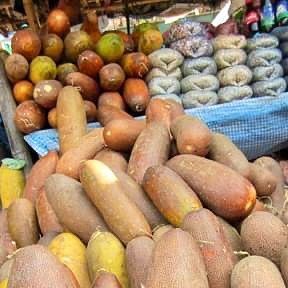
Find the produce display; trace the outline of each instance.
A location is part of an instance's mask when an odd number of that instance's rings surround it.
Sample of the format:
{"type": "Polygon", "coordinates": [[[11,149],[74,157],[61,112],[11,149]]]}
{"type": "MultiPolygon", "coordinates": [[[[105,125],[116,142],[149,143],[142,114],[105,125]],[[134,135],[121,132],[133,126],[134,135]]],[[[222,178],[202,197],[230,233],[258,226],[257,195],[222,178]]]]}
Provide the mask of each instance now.
{"type": "Polygon", "coordinates": [[[24,184],[22,166],[11,168],[2,166],[0,170],[1,185],[0,192],[2,207],[0,214],[0,284],[9,287],[43,287],[119,287],[166,287],[170,288],[191,287],[192,282],[199,287],[242,287],[240,279],[247,275],[252,279],[244,286],[250,288],[285,287],[288,283],[286,267],[288,235],[286,201],[283,172],[278,162],[268,157],[262,157],[251,163],[231,140],[223,134],[213,133],[199,118],[185,115],[182,105],[171,99],[152,98],[146,109],[146,120],[137,120],[122,110],[121,96],[116,92],[107,92],[101,99],[108,111],[101,111],[104,127],[88,130],[84,101],[76,87],[66,86],[60,90],[56,105],[57,124],[60,141],[60,152],[52,151],[36,162],[24,184]],[[14,181],[13,192],[8,187],[9,179],[14,181]],[[45,264],[45,269],[38,269],[45,264]]]}
{"type": "Polygon", "coordinates": [[[136,28],[132,37],[121,31],[109,31],[102,34],[95,25],[95,18],[88,14],[80,31],[70,32],[70,21],[57,9],[48,16],[48,34],[40,37],[27,29],[16,33],[13,40],[13,54],[6,59],[5,67],[17,104],[15,124],[22,133],[30,133],[47,127],[47,123],[58,131],[60,151],[51,151],[35,163],[25,181],[22,162],[18,165],[3,160],[0,172],[0,287],[11,288],[35,287],[124,288],[184,288],[188,287],[211,288],[285,288],[288,284],[287,256],[288,230],[287,197],[285,191],[285,178],[279,163],[271,157],[262,157],[250,162],[232,141],[223,134],[212,132],[204,122],[196,117],[186,115],[184,109],[211,105],[258,96],[276,96],[287,89],[280,63],[282,56],[276,37],[264,34],[250,40],[241,35],[220,35],[212,39],[205,25],[186,20],[172,25],[163,36],[155,25],[145,23],[136,28]],[[87,123],[99,121],[102,127],[89,129],[87,123]],[[146,116],[138,120],[133,116],[146,116]]]}
{"type": "Polygon", "coordinates": [[[61,10],[54,10],[49,16],[47,33],[40,36],[29,30],[17,31],[12,40],[12,54],[5,60],[5,70],[13,88],[13,95],[18,106],[15,115],[15,126],[24,134],[47,128],[58,128],[58,118],[56,110],[56,103],[62,88],[66,86],[76,87],[85,101],[85,111],[88,122],[100,122],[103,126],[114,117],[126,119],[147,114],[146,110],[151,99],[173,100],[183,105],[184,109],[188,109],[219,104],[258,96],[276,96],[287,90],[287,86],[284,78],[288,69],[285,37],[286,27],[277,28],[270,33],[258,34],[250,39],[238,34],[234,24],[230,21],[213,30],[211,26],[186,19],[176,22],[162,35],[156,24],[144,23],[135,28],[133,34],[129,35],[121,31],[107,31],[101,34],[97,23],[97,16],[90,13],[86,16],[80,30],[71,32],[69,20],[61,10]]]}
{"type": "Polygon", "coordinates": [[[287,90],[287,85],[283,77],[283,70],[279,65],[282,59],[282,52],[278,48],[279,42],[276,36],[268,34],[263,33],[263,34],[258,35],[248,41],[248,48],[250,52],[248,57],[247,64],[253,71],[253,82],[252,86],[254,97],[269,96],[276,96],[287,90]]]}

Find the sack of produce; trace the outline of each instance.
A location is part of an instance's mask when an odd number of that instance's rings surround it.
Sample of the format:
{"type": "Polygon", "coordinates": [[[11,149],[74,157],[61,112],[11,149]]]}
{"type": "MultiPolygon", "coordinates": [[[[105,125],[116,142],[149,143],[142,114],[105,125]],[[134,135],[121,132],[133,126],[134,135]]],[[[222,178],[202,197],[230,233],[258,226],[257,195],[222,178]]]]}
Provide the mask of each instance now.
{"type": "Polygon", "coordinates": [[[209,40],[205,37],[200,36],[192,37],[191,36],[174,42],[170,44],[170,48],[171,48],[178,51],[184,55],[185,57],[189,57],[196,58],[206,56],[211,56],[213,53],[213,47],[211,41],[209,40]]]}
{"type": "Polygon", "coordinates": [[[282,93],[286,91],[287,86],[286,81],[282,78],[278,78],[270,81],[259,81],[252,84],[253,93],[255,97],[270,96],[277,96],[282,93]]]}
{"type": "Polygon", "coordinates": [[[257,49],[262,48],[277,48],[279,45],[279,41],[277,37],[273,35],[267,33],[263,33],[255,36],[254,37],[247,40],[247,51],[250,52],[257,49]]]}
{"type": "Polygon", "coordinates": [[[148,84],[153,78],[160,77],[173,77],[180,81],[182,78],[182,73],[180,68],[179,67],[169,72],[166,72],[159,68],[154,68],[147,74],[146,79],[145,79],[148,84]]]}
{"type": "Polygon", "coordinates": [[[184,57],[179,52],[169,48],[163,48],[153,52],[149,55],[149,59],[152,66],[152,67],[156,67],[161,69],[166,72],[170,72],[174,70],[180,66],[183,62],[184,61],[184,57]]]}
{"type": "Polygon", "coordinates": [[[230,34],[232,35],[220,35],[218,36],[212,41],[214,50],[216,51],[220,49],[230,49],[234,48],[243,49],[246,47],[247,43],[246,37],[242,35],[234,35],[230,34]]]}
{"type": "Polygon", "coordinates": [[[157,95],[153,96],[153,99],[158,99],[169,100],[173,100],[178,103],[182,105],[182,103],[181,99],[178,95],[174,94],[159,94],[161,95],[157,95]]]}
{"type": "Polygon", "coordinates": [[[258,49],[253,51],[248,55],[247,64],[250,68],[254,68],[257,67],[262,66],[266,67],[276,63],[280,63],[280,62],[282,58],[282,54],[280,50],[276,48],[272,48],[274,49],[258,49]]]}
{"type": "Polygon", "coordinates": [[[243,49],[231,48],[233,49],[221,49],[217,51],[214,55],[214,58],[217,65],[218,69],[222,69],[233,66],[243,64],[245,64],[247,59],[247,55],[243,49]]]}
{"type": "Polygon", "coordinates": [[[283,77],[284,73],[282,66],[279,64],[272,64],[271,66],[263,67],[257,67],[252,70],[253,78],[253,82],[260,81],[267,81],[275,79],[281,77],[283,77]]]}
{"type": "Polygon", "coordinates": [[[288,41],[288,26],[283,26],[281,27],[277,27],[273,29],[271,33],[277,37],[281,42],[284,41],[288,41]]]}
{"type": "Polygon", "coordinates": [[[210,39],[214,38],[215,34],[215,27],[209,22],[201,22],[202,24],[205,28],[208,40],[209,39],[210,39]]]}
{"type": "Polygon", "coordinates": [[[251,87],[246,85],[246,86],[237,87],[233,86],[227,86],[219,89],[218,94],[219,102],[222,103],[231,102],[235,100],[239,100],[251,98],[253,95],[253,91],[251,87]]]}
{"type": "Polygon", "coordinates": [[[211,106],[217,104],[218,100],[218,97],[216,92],[212,91],[190,91],[186,93],[181,95],[182,102],[185,109],[187,109],[205,106],[211,106]]]}
{"type": "Polygon", "coordinates": [[[284,71],[284,75],[288,75],[288,58],[286,58],[281,61],[281,66],[282,66],[284,71]]]}
{"type": "Polygon", "coordinates": [[[287,57],[288,55],[288,41],[284,42],[282,42],[279,47],[282,53],[283,58],[284,57],[287,57]]]}
{"type": "Polygon", "coordinates": [[[200,74],[198,75],[192,75],[188,76],[181,80],[181,87],[182,93],[186,93],[190,91],[198,90],[213,91],[217,91],[219,88],[219,82],[215,75],[210,75],[200,74]]]}
{"type": "Polygon", "coordinates": [[[252,79],[252,73],[250,69],[246,66],[244,65],[238,65],[230,67],[229,67],[222,70],[217,74],[218,79],[222,87],[229,86],[238,86],[238,87],[246,85],[250,83],[252,79]]]}
{"type": "Polygon", "coordinates": [[[229,19],[224,23],[218,26],[217,27],[215,30],[215,36],[222,35],[239,34],[238,25],[236,21],[232,19],[229,19]]]}
{"type": "Polygon", "coordinates": [[[150,94],[152,96],[162,94],[179,94],[180,92],[180,83],[176,78],[172,77],[156,77],[151,80],[148,85],[150,94]]]}
{"type": "Polygon", "coordinates": [[[184,62],[181,67],[182,71],[184,77],[191,75],[203,74],[212,75],[216,75],[217,73],[217,66],[213,58],[207,57],[199,57],[201,58],[189,59],[185,59],[184,62]]]}
{"type": "Polygon", "coordinates": [[[195,36],[205,36],[206,32],[205,28],[201,23],[197,22],[187,19],[180,21],[172,24],[170,28],[165,34],[165,43],[168,44],[182,39],[190,36],[194,37],[195,36]]]}

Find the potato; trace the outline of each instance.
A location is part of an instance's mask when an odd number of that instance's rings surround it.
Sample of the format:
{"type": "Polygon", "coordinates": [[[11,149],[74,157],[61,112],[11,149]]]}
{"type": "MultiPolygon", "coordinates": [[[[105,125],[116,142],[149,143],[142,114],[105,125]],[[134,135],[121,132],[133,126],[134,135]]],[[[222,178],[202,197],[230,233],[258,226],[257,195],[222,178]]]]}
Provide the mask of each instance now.
{"type": "Polygon", "coordinates": [[[23,287],[43,287],[72,288],[78,288],[80,287],[76,279],[70,269],[58,261],[58,260],[53,254],[49,252],[47,248],[40,245],[32,245],[24,248],[18,251],[14,258],[14,262],[12,266],[12,270],[9,279],[9,283],[8,287],[12,288],[23,287]]]}
{"type": "Polygon", "coordinates": [[[250,171],[248,178],[254,186],[258,197],[266,196],[270,196],[275,190],[277,186],[277,178],[268,170],[260,166],[253,163],[249,163],[250,171]]]}
{"type": "Polygon", "coordinates": [[[106,148],[107,149],[102,149],[102,150],[98,152],[94,158],[96,160],[98,160],[102,162],[112,169],[112,170],[115,169],[120,170],[126,173],[128,165],[127,161],[126,160],[122,154],[106,148]]]}
{"type": "Polygon", "coordinates": [[[168,159],[169,154],[170,150],[170,137],[169,132],[167,128],[163,123],[159,122],[154,122],[148,124],[145,129],[141,132],[136,141],[131,154],[128,165],[128,173],[137,183],[142,184],[143,178],[146,171],[151,166],[164,164],[168,159]],[[157,149],[154,148],[157,147],[157,149]]]}
{"type": "Polygon", "coordinates": [[[140,134],[146,126],[146,122],[141,120],[127,119],[121,119],[117,120],[113,120],[108,123],[105,127],[103,132],[104,136],[105,142],[109,148],[116,151],[127,152],[131,151],[134,145],[136,140],[140,134]]]}
{"type": "Polygon", "coordinates": [[[37,244],[47,247],[48,247],[51,242],[56,236],[60,234],[61,233],[55,232],[49,232],[45,234],[39,239],[39,240],[37,244]]]}
{"type": "Polygon", "coordinates": [[[218,217],[218,220],[222,226],[224,234],[226,239],[230,244],[233,250],[238,252],[243,250],[242,247],[241,238],[236,228],[231,225],[223,219],[220,217],[218,217]]]}
{"type": "Polygon", "coordinates": [[[98,98],[100,92],[99,87],[96,81],[92,78],[80,72],[72,72],[67,75],[66,80],[66,85],[70,85],[75,87],[77,88],[78,87],[83,98],[85,100],[96,102],[98,98]]]}
{"type": "Polygon", "coordinates": [[[234,266],[237,262],[237,259],[234,254],[231,245],[226,239],[222,226],[215,215],[207,209],[204,208],[188,214],[185,218],[181,226],[183,230],[189,232],[199,245],[206,266],[208,279],[210,288],[218,288],[216,287],[230,288],[230,277],[234,266]]]}
{"type": "Polygon", "coordinates": [[[29,64],[28,62],[22,55],[14,53],[7,58],[5,62],[5,69],[8,79],[13,83],[15,83],[21,80],[25,79],[28,74],[29,70],[29,64]]]}
{"type": "Polygon", "coordinates": [[[14,117],[14,122],[18,130],[23,133],[28,134],[41,129],[45,127],[46,121],[46,115],[44,110],[37,103],[32,100],[28,100],[21,103],[16,109],[14,117]]]}
{"type": "Polygon", "coordinates": [[[119,238],[122,242],[126,244],[134,238],[138,236],[147,235],[151,235],[151,229],[144,215],[134,202],[128,198],[124,191],[124,185],[117,179],[117,175],[106,165],[102,162],[97,160],[89,160],[84,163],[80,178],[83,186],[88,196],[96,207],[97,207],[109,227],[119,238]]]}
{"type": "Polygon", "coordinates": [[[146,281],[147,273],[148,269],[151,264],[151,258],[154,247],[154,241],[148,237],[142,236],[134,239],[128,243],[126,250],[126,261],[127,261],[126,265],[129,278],[130,282],[130,288],[140,288],[146,281]]]}
{"type": "Polygon", "coordinates": [[[141,210],[151,227],[152,228],[162,225],[166,224],[165,218],[161,215],[159,211],[154,205],[148,196],[144,191],[142,187],[125,172],[121,170],[112,167],[112,169],[120,183],[124,189],[123,191],[130,200],[135,203],[137,207],[141,210]]]}
{"type": "Polygon", "coordinates": [[[267,259],[263,257],[257,256],[250,256],[243,259],[237,264],[233,270],[231,277],[231,288],[284,288],[285,286],[284,282],[279,271],[276,266],[272,262],[267,259]]]}
{"type": "Polygon", "coordinates": [[[92,236],[88,244],[86,254],[88,265],[90,278],[93,282],[99,275],[102,271],[113,273],[121,284],[123,288],[129,288],[126,266],[125,253],[125,249],[121,242],[110,232],[102,232],[96,231],[92,236]]]}
{"type": "Polygon", "coordinates": [[[98,107],[104,105],[109,105],[117,108],[121,110],[125,110],[125,104],[123,99],[121,95],[117,92],[105,92],[101,94],[98,99],[98,107]]]}
{"type": "Polygon", "coordinates": [[[218,133],[213,133],[212,140],[210,146],[209,154],[208,156],[210,159],[223,164],[229,167],[234,170],[240,174],[244,177],[248,178],[250,172],[250,168],[249,163],[246,157],[240,149],[226,136],[222,134],[218,133]]]}
{"type": "Polygon", "coordinates": [[[198,210],[203,207],[199,199],[192,189],[188,186],[180,176],[166,166],[158,165],[147,168],[145,173],[142,185],[145,191],[158,209],[161,213],[170,223],[176,227],[180,227],[186,215],[190,212],[198,210]]]}
{"type": "Polygon", "coordinates": [[[281,253],[280,264],[281,272],[284,280],[286,284],[287,287],[288,283],[288,248],[284,248],[281,253]]]}
{"type": "Polygon", "coordinates": [[[269,259],[279,266],[282,249],[286,247],[288,238],[288,230],[286,225],[282,221],[272,214],[268,212],[258,211],[253,213],[245,219],[241,226],[241,236],[243,247],[250,255],[256,255],[265,257],[269,259]]]}
{"type": "Polygon", "coordinates": [[[169,225],[160,225],[156,227],[153,231],[153,239],[156,243],[157,242],[161,239],[164,234],[174,228],[172,227],[174,226],[167,224],[169,225]]]}
{"type": "Polygon", "coordinates": [[[151,288],[185,288],[192,287],[191,283],[194,287],[209,288],[206,269],[200,250],[196,242],[190,234],[179,229],[173,229],[163,235],[161,239],[156,244],[152,256],[152,261],[148,269],[147,278],[145,286],[151,288]]]}
{"type": "Polygon", "coordinates": [[[19,248],[31,245],[37,243],[39,236],[36,213],[34,206],[30,200],[24,199],[17,199],[10,205],[7,212],[8,222],[9,231],[13,240],[16,242],[17,248],[19,248]]]}
{"type": "Polygon", "coordinates": [[[58,219],[55,213],[55,212],[48,201],[44,187],[42,187],[38,196],[35,203],[37,216],[40,229],[43,235],[44,235],[50,232],[54,232],[58,233],[63,232],[63,228],[58,219]]]}
{"type": "Polygon", "coordinates": [[[13,257],[9,259],[8,259],[1,265],[0,270],[0,282],[6,280],[4,279],[9,279],[9,278],[11,271],[14,260],[13,257]]]}
{"type": "Polygon", "coordinates": [[[68,176],[77,180],[79,179],[80,168],[83,162],[87,160],[93,159],[97,152],[99,152],[105,145],[103,135],[103,128],[95,128],[89,133],[82,137],[80,144],[76,147],[69,150],[63,154],[57,164],[56,172],[68,176]]]}
{"type": "Polygon", "coordinates": [[[270,197],[271,197],[272,202],[272,204],[270,200],[268,203],[267,208],[280,217],[284,216],[283,213],[285,213],[285,208],[283,212],[283,210],[285,201],[286,200],[284,190],[284,176],[281,168],[278,162],[272,158],[270,157],[261,157],[253,162],[257,165],[270,171],[277,179],[277,185],[275,190],[270,197]]]}
{"type": "Polygon", "coordinates": [[[83,100],[80,94],[76,89],[71,86],[66,86],[60,91],[59,96],[57,102],[57,125],[59,137],[60,151],[62,155],[70,149],[77,147],[81,142],[83,137],[86,133],[87,126],[87,122],[85,113],[85,109],[83,100]]]}
{"type": "Polygon", "coordinates": [[[99,213],[86,196],[80,183],[73,179],[61,174],[54,174],[47,179],[45,187],[47,198],[62,225],[71,232],[78,236],[86,244],[96,229],[106,231],[107,227],[99,213]]]}
{"type": "Polygon", "coordinates": [[[208,153],[212,139],[212,135],[209,129],[205,123],[195,117],[183,115],[183,116],[177,118],[172,122],[171,129],[172,134],[175,139],[177,144],[177,148],[180,154],[192,154],[200,156],[204,156],[208,153]]]}
{"type": "Polygon", "coordinates": [[[51,253],[57,257],[59,261],[65,265],[72,271],[76,278],[81,288],[85,288],[90,287],[91,283],[90,282],[88,271],[88,266],[86,256],[86,248],[83,244],[78,237],[71,233],[61,233],[52,240],[48,248],[51,253]]]}
{"type": "Polygon", "coordinates": [[[98,277],[95,280],[91,287],[92,288],[122,288],[118,280],[115,275],[109,272],[102,271],[104,272],[100,272],[98,277]]]}
{"type": "Polygon", "coordinates": [[[56,166],[59,159],[56,151],[49,151],[46,155],[38,160],[33,166],[26,180],[26,184],[23,193],[24,198],[26,198],[34,203],[37,197],[40,192],[40,190],[44,185],[46,180],[50,175],[54,174],[56,170],[56,166]]]}
{"type": "Polygon", "coordinates": [[[33,96],[36,103],[43,107],[47,109],[51,109],[55,107],[56,107],[57,99],[60,91],[63,87],[61,83],[59,81],[55,80],[43,80],[45,81],[41,81],[36,84],[34,89],[33,96]]]}
{"type": "Polygon", "coordinates": [[[134,78],[129,78],[125,81],[123,89],[123,96],[128,106],[135,112],[140,112],[145,111],[150,99],[150,95],[146,84],[143,80],[134,78]]]}
{"type": "Polygon", "coordinates": [[[185,154],[187,155],[179,155],[169,160],[166,165],[182,177],[198,196],[202,202],[204,206],[208,208],[217,215],[222,217],[225,219],[233,221],[242,219],[249,215],[255,205],[256,197],[256,191],[252,184],[242,176],[230,168],[214,161],[203,158],[198,156],[185,154]]]}
{"type": "Polygon", "coordinates": [[[130,115],[124,111],[112,106],[108,105],[101,105],[98,109],[98,120],[102,126],[106,126],[109,122],[113,120],[128,119],[133,120],[134,118],[130,115]]]}
{"type": "Polygon", "coordinates": [[[52,128],[56,129],[57,127],[57,110],[58,109],[55,108],[51,109],[48,113],[48,122],[51,127],[52,128]]]}
{"type": "MultiPolygon", "coordinates": [[[[12,254],[16,249],[16,244],[11,237],[9,230],[8,222],[7,209],[2,209],[0,212],[0,246],[4,248],[7,252],[8,254],[12,254]]],[[[1,268],[0,270],[0,277],[1,275],[1,268]]],[[[1,277],[0,279],[1,281],[1,277]]]]}
{"type": "Polygon", "coordinates": [[[92,122],[96,122],[97,116],[97,110],[96,106],[93,102],[85,100],[84,101],[84,106],[86,114],[86,118],[88,123],[92,122]]]}

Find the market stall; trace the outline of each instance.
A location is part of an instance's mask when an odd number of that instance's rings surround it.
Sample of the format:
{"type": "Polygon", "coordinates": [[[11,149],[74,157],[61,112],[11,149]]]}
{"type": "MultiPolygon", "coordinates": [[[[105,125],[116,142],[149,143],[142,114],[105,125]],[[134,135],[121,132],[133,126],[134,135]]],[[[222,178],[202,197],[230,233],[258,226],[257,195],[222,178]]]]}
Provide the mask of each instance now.
{"type": "Polygon", "coordinates": [[[283,288],[288,286],[288,234],[287,201],[288,167],[285,154],[277,154],[288,146],[288,78],[288,2],[266,0],[263,4],[258,1],[209,1],[200,3],[171,3],[167,1],[98,1],[60,0],[42,22],[37,5],[29,6],[28,23],[32,29],[21,29],[11,33],[0,55],[0,110],[14,159],[3,159],[0,169],[0,288],[48,288],[52,287],[99,288],[283,288]]]}

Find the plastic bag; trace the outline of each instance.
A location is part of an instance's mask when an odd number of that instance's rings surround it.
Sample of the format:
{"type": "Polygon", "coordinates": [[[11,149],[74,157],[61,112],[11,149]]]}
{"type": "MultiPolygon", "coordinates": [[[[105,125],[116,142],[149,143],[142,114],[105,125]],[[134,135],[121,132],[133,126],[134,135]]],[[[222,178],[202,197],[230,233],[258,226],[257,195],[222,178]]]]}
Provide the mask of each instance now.
{"type": "Polygon", "coordinates": [[[213,53],[213,47],[211,41],[204,37],[198,36],[194,36],[196,37],[187,37],[183,39],[174,42],[170,44],[170,48],[174,49],[178,51],[183,55],[186,57],[199,58],[197,57],[211,56],[213,53]]]}
{"type": "Polygon", "coordinates": [[[281,27],[277,27],[272,30],[271,33],[277,37],[281,42],[284,41],[288,41],[288,26],[283,26],[281,27]]]}
{"type": "Polygon", "coordinates": [[[145,79],[148,84],[153,78],[160,77],[173,77],[180,81],[182,78],[182,73],[180,68],[179,67],[174,70],[170,72],[166,72],[159,68],[154,68],[147,74],[146,79],[145,79]]]}
{"type": "Polygon", "coordinates": [[[212,75],[216,75],[217,73],[217,66],[213,58],[207,57],[199,57],[201,58],[191,59],[185,59],[184,62],[181,67],[182,71],[184,77],[191,75],[203,74],[212,75]]]}
{"type": "Polygon", "coordinates": [[[206,75],[201,74],[197,75],[191,75],[186,77],[180,82],[181,86],[182,93],[186,93],[190,91],[198,90],[213,91],[217,91],[219,88],[219,82],[217,78],[213,75],[206,75]]]}
{"type": "Polygon", "coordinates": [[[215,30],[215,36],[222,35],[239,34],[238,27],[237,23],[232,19],[229,19],[224,23],[218,26],[215,30]]]}
{"type": "Polygon", "coordinates": [[[218,69],[222,69],[233,66],[243,64],[245,64],[247,59],[247,55],[243,49],[239,49],[235,48],[233,49],[221,49],[217,51],[214,55],[214,58],[217,65],[218,69]]]}
{"type": "Polygon", "coordinates": [[[172,24],[170,28],[165,34],[165,43],[167,44],[192,36],[192,37],[197,36],[204,36],[206,35],[206,31],[205,26],[198,22],[197,22],[187,19],[180,21],[172,24]]]}
{"type": "Polygon", "coordinates": [[[258,49],[253,51],[248,55],[247,64],[250,68],[253,68],[261,66],[267,67],[273,64],[280,63],[280,62],[282,58],[282,53],[279,49],[275,48],[273,49],[258,49]]]}
{"type": "Polygon", "coordinates": [[[178,95],[174,94],[159,94],[161,95],[157,95],[153,96],[153,100],[154,98],[156,99],[171,100],[173,100],[178,103],[182,105],[182,103],[181,99],[178,95]]]}
{"type": "Polygon", "coordinates": [[[172,77],[156,77],[151,80],[148,85],[149,91],[151,96],[153,96],[161,94],[180,94],[180,84],[178,80],[176,78],[172,77]]]}
{"type": "Polygon", "coordinates": [[[260,81],[267,81],[275,79],[283,76],[284,74],[284,72],[282,66],[279,64],[273,64],[273,65],[265,67],[257,67],[252,70],[253,78],[253,82],[260,81]]]}
{"type": "Polygon", "coordinates": [[[247,66],[243,65],[238,65],[230,67],[224,69],[219,72],[217,76],[222,87],[229,86],[238,86],[238,87],[246,85],[250,83],[252,79],[253,76],[251,71],[247,66]]]}
{"type": "Polygon", "coordinates": [[[273,35],[266,33],[261,33],[263,34],[258,34],[252,38],[247,40],[247,51],[250,52],[257,49],[262,48],[268,48],[272,49],[273,48],[277,48],[279,45],[279,41],[277,37],[273,35]]]}
{"type": "Polygon", "coordinates": [[[230,34],[232,35],[220,35],[213,39],[215,40],[212,41],[213,45],[214,51],[216,51],[220,49],[230,49],[234,48],[243,49],[246,47],[247,43],[246,37],[242,35],[234,35],[230,34]]]}
{"type": "Polygon", "coordinates": [[[219,89],[218,94],[219,102],[222,103],[231,102],[235,100],[239,100],[251,98],[253,95],[253,91],[251,87],[246,85],[246,86],[239,87],[231,86],[227,86],[219,89]]]}
{"type": "Polygon", "coordinates": [[[285,91],[286,91],[287,86],[286,81],[282,78],[278,78],[273,80],[267,81],[261,81],[253,83],[252,86],[253,92],[255,97],[270,96],[277,96],[285,91]]]}
{"type": "Polygon", "coordinates": [[[212,91],[190,91],[186,93],[181,95],[182,102],[185,109],[187,109],[205,106],[210,106],[214,105],[218,103],[218,97],[216,92],[212,91]]]}
{"type": "Polygon", "coordinates": [[[152,67],[156,67],[161,69],[165,72],[170,72],[181,66],[184,60],[184,58],[181,53],[172,49],[168,48],[163,48],[153,52],[148,56],[152,67]]]}

